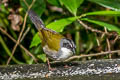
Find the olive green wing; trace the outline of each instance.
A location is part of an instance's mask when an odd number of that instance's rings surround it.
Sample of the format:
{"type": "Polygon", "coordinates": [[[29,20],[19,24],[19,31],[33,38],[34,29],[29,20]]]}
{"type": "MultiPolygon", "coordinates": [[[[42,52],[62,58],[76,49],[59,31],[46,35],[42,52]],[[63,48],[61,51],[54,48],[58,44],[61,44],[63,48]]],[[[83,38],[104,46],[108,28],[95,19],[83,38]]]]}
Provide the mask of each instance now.
{"type": "Polygon", "coordinates": [[[48,29],[44,29],[42,30],[41,31],[44,37],[44,40],[50,49],[52,49],[58,51],[60,47],[60,40],[65,37],[60,34],[54,31],[48,29]]]}

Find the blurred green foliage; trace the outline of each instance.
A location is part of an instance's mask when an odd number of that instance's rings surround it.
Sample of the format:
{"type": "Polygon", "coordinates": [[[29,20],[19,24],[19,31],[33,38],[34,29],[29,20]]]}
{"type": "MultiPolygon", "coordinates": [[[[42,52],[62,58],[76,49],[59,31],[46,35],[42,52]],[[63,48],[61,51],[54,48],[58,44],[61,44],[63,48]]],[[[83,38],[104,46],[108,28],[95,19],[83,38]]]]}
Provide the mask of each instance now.
{"type": "MultiPolygon", "coordinates": [[[[104,51],[108,51],[108,44],[105,39],[109,39],[110,45],[111,50],[115,50],[120,49],[120,46],[117,44],[120,44],[119,38],[115,41],[116,36],[114,34],[118,34],[119,37],[120,33],[120,29],[119,27],[120,25],[119,21],[120,11],[120,0],[35,0],[35,2],[32,7],[32,11],[33,9],[43,20],[47,28],[54,30],[58,32],[59,32],[65,36],[74,40],[76,44],[77,47],[76,52],[77,55],[95,53],[104,51]],[[99,30],[103,32],[105,31],[105,27],[108,31],[106,32],[114,35],[109,36],[107,35],[103,36],[104,33],[103,34],[95,32],[92,32],[92,30],[88,30],[84,27],[78,22],[78,19],[82,21],[87,25],[93,29],[95,29],[99,30]]],[[[8,0],[6,3],[4,0],[0,2],[0,28],[3,28],[10,35],[16,40],[17,40],[19,34],[24,20],[24,17],[28,9],[28,7],[32,2],[32,0],[8,0]]],[[[27,33],[24,39],[25,40],[22,40],[20,44],[22,44],[28,50],[37,58],[39,62],[46,62],[46,56],[43,51],[41,45],[41,41],[38,35],[37,31],[34,26],[29,19],[27,19],[26,26],[25,30],[23,34],[24,34],[28,27],[30,27],[30,29],[27,33]]],[[[12,51],[15,44],[12,40],[7,37],[1,30],[0,33],[0,63],[1,65],[5,65],[12,51]]],[[[31,64],[35,63],[31,57],[26,54],[26,52],[22,48],[18,47],[14,55],[10,64],[22,64],[24,63],[31,64]]],[[[86,58],[83,60],[92,59],[110,58],[106,56],[102,56],[86,58]]],[[[118,55],[112,55],[113,58],[117,58],[120,56],[118,55]]]]}

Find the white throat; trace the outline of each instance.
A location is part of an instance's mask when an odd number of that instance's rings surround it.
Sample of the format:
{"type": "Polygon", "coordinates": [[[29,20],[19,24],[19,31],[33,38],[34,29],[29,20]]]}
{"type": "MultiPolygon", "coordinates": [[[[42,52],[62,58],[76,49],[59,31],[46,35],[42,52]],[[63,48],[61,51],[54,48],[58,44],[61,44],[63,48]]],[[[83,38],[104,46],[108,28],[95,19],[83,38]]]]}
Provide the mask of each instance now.
{"type": "Polygon", "coordinates": [[[64,60],[68,58],[73,55],[72,51],[70,49],[63,47],[61,49],[61,53],[59,54],[61,54],[58,59],[59,60],[64,60]]]}

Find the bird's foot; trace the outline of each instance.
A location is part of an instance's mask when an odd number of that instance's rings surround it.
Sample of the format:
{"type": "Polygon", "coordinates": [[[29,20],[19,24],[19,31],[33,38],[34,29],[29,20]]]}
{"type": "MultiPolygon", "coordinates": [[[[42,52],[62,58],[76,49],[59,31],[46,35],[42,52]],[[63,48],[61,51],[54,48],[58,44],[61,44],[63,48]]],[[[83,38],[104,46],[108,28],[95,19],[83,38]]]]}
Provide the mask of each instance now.
{"type": "Polygon", "coordinates": [[[54,68],[48,67],[49,71],[53,71],[58,69],[54,68]]]}
{"type": "Polygon", "coordinates": [[[70,66],[66,65],[64,65],[64,68],[70,68],[70,66]]]}

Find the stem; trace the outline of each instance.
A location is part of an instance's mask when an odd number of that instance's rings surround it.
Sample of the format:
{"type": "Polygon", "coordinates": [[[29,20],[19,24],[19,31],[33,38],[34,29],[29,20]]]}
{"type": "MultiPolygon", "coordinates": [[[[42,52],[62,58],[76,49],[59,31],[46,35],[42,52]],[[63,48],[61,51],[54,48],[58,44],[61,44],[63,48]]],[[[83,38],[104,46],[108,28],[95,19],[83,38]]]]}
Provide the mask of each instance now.
{"type": "MultiPolygon", "coordinates": [[[[76,48],[77,46],[76,50],[77,54],[80,52],[80,33],[81,32],[77,31],[75,33],[75,38],[76,48]]],[[[81,27],[76,24],[78,23],[75,23],[76,27],[75,25],[76,30],[79,30],[80,28],[81,27]]]]}
{"type": "MultiPolygon", "coordinates": [[[[7,46],[1,36],[0,34],[0,42],[2,45],[4,49],[9,56],[11,56],[11,54],[12,54],[7,46]]],[[[23,64],[23,63],[19,61],[14,57],[12,57],[12,59],[15,63],[19,64],[23,64]]]]}
{"type": "Polygon", "coordinates": [[[8,26],[7,26],[10,32],[15,39],[17,39],[17,36],[13,30],[8,26]]]}
{"type": "Polygon", "coordinates": [[[115,22],[115,24],[118,24],[118,17],[116,15],[114,18],[115,22]]]}

